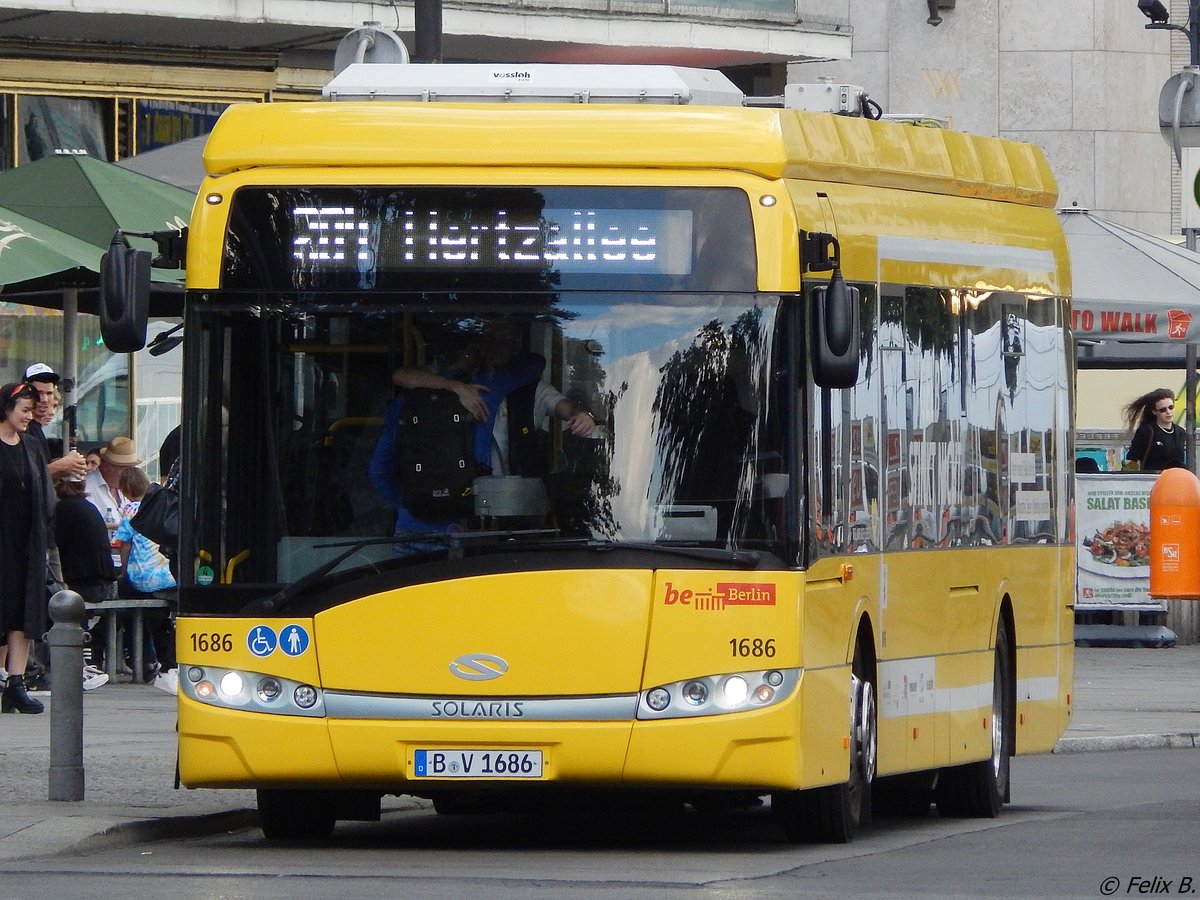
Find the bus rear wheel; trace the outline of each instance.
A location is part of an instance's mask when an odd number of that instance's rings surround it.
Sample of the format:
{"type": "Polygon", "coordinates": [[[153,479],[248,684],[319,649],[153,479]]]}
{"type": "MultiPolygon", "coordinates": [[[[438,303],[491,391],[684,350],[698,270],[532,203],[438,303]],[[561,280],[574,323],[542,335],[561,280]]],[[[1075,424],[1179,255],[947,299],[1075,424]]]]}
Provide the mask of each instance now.
{"type": "Polygon", "coordinates": [[[875,776],[877,752],[877,715],[874,682],[867,670],[866,656],[860,645],[856,650],[852,668],[850,722],[851,737],[849,777],[846,783],[802,791],[778,792],[772,796],[772,808],[781,821],[788,839],[794,842],[846,843],[852,840],[862,825],[869,824],[872,816],[872,783],[875,776]]]}
{"type": "Polygon", "coordinates": [[[335,797],[331,792],[277,789],[258,789],[257,794],[258,816],[261,830],[266,838],[276,840],[307,840],[329,838],[336,823],[335,797]]]}
{"type": "Polygon", "coordinates": [[[943,816],[993,818],[997,817],[1009,796],[1010,784],[1010,765],[1014,747],[1015,698],[1012,677],[1014,671],[1007,624],[1002,619],[997,632],[993,680],[993,698],[990,724],[991,738],[991,753],[987,760],[941,770],[935,795],[938,809],[943,816]]]}

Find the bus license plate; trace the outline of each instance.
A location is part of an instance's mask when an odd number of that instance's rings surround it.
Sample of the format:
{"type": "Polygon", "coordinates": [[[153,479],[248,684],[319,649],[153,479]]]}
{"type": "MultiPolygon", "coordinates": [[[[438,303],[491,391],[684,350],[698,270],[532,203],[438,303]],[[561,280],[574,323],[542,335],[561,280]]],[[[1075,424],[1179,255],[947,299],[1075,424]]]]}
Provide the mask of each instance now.
{"type": "Polygon", "coordinates": [[[543,774],[542,750],[417,749],[414,753],[414,778],[427,778],[540,779],[543,774]]]}

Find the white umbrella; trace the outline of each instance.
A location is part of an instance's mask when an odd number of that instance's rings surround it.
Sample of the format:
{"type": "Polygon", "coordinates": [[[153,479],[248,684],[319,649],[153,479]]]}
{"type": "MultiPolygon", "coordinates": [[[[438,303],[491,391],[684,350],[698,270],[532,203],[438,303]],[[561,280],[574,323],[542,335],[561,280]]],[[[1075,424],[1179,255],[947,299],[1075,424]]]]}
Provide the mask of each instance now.
{"type": "Polygon", "coordinates": [[[1073,208],[1058,211],[1068,241],[1072,274],[1072,323],[1075,340],[1109,340],[1123,342],[1174,344],[1187,347],[1186,418],[1189,468],[1196,472],[1195,412],[1196,406],[1196,342],[1200,340],[1200,254],[1162,239],[1095,216],[1083,209],[1073,208]]]}
{"type": "Polygon", "coordinates": [[[1185,248],[1093,215],[1085,209],[1066,209],[1058,212],[1069,244],[1072,275],[1073,328],[1075,339],[1115,340],[1125,342],[1185,343],[1200,340],[1200,255],[1185,248]]]}

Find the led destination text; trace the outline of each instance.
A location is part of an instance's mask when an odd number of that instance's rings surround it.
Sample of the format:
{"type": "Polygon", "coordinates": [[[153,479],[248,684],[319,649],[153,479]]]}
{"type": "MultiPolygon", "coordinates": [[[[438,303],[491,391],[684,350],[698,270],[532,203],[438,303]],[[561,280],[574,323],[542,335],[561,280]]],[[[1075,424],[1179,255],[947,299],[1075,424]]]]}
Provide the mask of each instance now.
{"type": "Polygon", "coordinates": [[[692,213],[688,210],[602,209],[545,209],[540,216],[474,210],[468,218],[436,209],[402,210],[386,216],[371,217],[352,206],[296,206],[290,211],[293,224],[292,252],[295,260],[315,268],[404,270],[450,267],[469,269],[538,271],[547,267],[566,272],[656,273],[682,275],[690,273],[692,213]]]}

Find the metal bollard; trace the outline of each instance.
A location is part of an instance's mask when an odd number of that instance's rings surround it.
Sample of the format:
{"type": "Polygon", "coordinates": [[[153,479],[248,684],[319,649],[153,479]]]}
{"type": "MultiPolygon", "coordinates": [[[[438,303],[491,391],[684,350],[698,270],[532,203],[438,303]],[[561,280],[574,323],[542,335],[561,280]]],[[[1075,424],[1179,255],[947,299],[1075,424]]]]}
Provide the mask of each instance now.
{"type": "Polygon", "coordinates": [[[80,801],[84,798],[82,681],[85,604],[79,594],[67,589],[56,593],[49,602],[49,614],[54,623],[48,634],[51,670],[51,696],[49,800],[80,801]]]}

